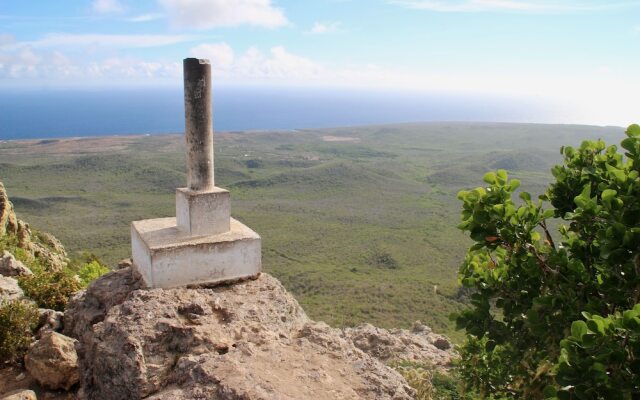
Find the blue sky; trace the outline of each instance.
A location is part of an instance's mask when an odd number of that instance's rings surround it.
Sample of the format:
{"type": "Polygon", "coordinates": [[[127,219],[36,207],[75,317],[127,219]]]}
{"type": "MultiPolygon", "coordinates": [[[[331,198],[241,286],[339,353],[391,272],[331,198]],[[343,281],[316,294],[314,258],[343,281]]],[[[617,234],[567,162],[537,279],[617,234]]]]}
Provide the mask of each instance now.
{"type": "Polygon", "coordinates": [[[216,83],[222,85],[252,85],[392,89],[397,90],[507,96],[554,102],[572,122],[625,125],[640,120],[640,1],[624,0],[523,0],[111,0],[0,0],[0,88],[103,87],[142,85],[181,85],[181,60],[188,55],[211,59],[216,83]]]}

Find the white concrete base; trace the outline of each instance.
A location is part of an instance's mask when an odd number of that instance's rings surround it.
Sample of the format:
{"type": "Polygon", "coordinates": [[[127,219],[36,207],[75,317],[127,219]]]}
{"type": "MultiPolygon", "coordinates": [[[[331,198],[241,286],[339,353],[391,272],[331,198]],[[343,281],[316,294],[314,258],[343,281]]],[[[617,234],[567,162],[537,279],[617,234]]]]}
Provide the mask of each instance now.
{"type": "Polygon", "coordinates": [[[213,283],[257,276],[261,271],[261,241],[259,235],[246,226],[234,219],[230,219],[230,228],[228,232],[216,235],[194,237],[178,228],[176,218],[160,218],[133,222],[131,227],[132,255],[134,266],[142,276],[147,287],[156,288],[167,288],[195,284],[213,283]]]}
{"type": "Polygon", "coordinates": [[[176,190],[176,210],[177,226],[182,230],[192,236],[215,235],[230,231],[230,195],[227,190],[216,187],[207,191],[194,191],[187,188],[180,188],[176,190]]]}

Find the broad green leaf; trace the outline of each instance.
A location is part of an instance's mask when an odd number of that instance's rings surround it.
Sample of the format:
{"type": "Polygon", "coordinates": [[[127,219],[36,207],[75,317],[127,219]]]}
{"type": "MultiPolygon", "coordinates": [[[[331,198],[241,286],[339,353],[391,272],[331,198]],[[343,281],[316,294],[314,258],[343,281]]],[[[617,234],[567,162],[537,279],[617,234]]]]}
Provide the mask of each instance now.
{"type": "Polygon", "coordinates": [[[588,330],[587,325],[584,321],[577,320],[579,321],[574,321],[571,326],[571,335],[576,339],[581,340],[582,336],[587,333],[588,330]]]}
{"type": "Polygon", "coordinates": [[[496,174],[493,172],[489,172],[484,175],[483,179],[486,183],[491,184],[495,184],[496,180],[496,174]]]}
{"type": "Polygon", "coordinates": [[[629,137],[640,137],[640,125],[636,124],[632,124],[627,128],[626,133],[629,137]]]}
{"type": "Polygon", "coordinates": [[[617,193],[617,191],[612,189],[607,189],[603,191],[601,196],[603,201],[609,202],[614,198],[617,193]]]}
{"type": "Polygon", "coordinates": [[[498,183],[500,183],[502,185],[506,184],[508,177],[506,170],[501,169],[497,171],[497,175],[496,176],[498,183]]]}
{"type": "Polygon", "coordinates": [[[624,171],[621,170],[609,164],[606,164],[606,168],[609,173],[614,176],[616,180],[620,183],[624,183],[625,182],[627,178],[624,172],[624,171]]]}

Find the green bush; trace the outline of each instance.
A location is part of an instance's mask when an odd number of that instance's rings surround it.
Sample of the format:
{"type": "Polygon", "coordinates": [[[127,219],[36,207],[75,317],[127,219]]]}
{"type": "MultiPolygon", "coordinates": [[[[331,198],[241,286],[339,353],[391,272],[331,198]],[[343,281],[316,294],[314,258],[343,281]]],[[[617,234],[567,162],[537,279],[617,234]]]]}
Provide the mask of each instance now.
{"type": "Polygon", "coordinates": [[[78,275],[84,287],[88,286],[91,282],[110,271],[106,266],[97,261],[92,261],[92,262],[85,264],[78,269],[78,275]]]}
{"type": "Polygon", "coordinates": [[[640,303],[632,309],[606,317],[585,313],[584,317],[586,322],[582,320],[574,321],[571,327],[571,336],[561,342],[561,348],[556,379],[561,387],[555,394],[559,399],[565,400],[576,398],[628,399],[637,398],[640,391],[640,303]]]}
{"type": "Polygon", "coordinates": [[[79,279],[64,272],[46,272],[40,272],[30,276],[23,276],[19,278],[19,283],[25,295],[35,301],[39,307],[52,309],[63,312],[72,294],[82,289],[82,283],[79,279]]]}
{"type": "Polygon", "coordinates": [[[552,168],[555,181],[537,202],[526,192],[521,192],[519,205],[512,198],[521,182],[509,179],[505,170],[485,174],[484,180],[489,186],[461,192],[458,197],[463,201],[461,230],[467,231],[474,242],[461,266],[459,275],[462,285],[473,290],[470,298],[471,308],[456,316],[457,327],[466,329],[468,340],[462,348],[461,374],[469,389],[482,398],[636,399],[640,396],[637,380],[639,367],[636,317],[627,318],[640,300],[640,125],[631,125],[621,145],[626,151],[623,157],[616,146],[607,147],[603,141],[584,141],[579,148],[563,147],[564,165],[552,168]],[[560,222],[558,233],[552,234],[548,224],[553,218],[560,222]],[[543,202],[551,203],[551,208],[543,209],[543,202]],[[599,343],[597,348],[587,347],[592,343],[599,343]]]}
{"type": "Polygon", "coordinates": [[[22,359],[22,357],[32,341],[32,331],[37,326],[38,318],[38,310],[32,303],[20,300],[0,301],[0,364],[7,362],[16,362],[22,359]]]}

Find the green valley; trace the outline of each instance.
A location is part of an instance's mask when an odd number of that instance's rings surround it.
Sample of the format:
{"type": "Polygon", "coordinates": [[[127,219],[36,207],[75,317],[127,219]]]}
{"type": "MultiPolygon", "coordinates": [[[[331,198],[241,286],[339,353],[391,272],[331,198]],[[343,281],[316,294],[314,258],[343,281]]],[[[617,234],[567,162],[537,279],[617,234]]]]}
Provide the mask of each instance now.
{"type": "MultiPolygon", "coordinates": [[[[470,242],[457,228],[461,206],[456,197],[457,191],[480,185],[487,170],[505,169],[522,181],[522,189],[539,195],[551,179],[550,168],[561,160],[558,149],[563,145],[578,145],[582,140],[602,138],[609,143],[618,143],[623,136],[623,128],[563,125],[462,123],[426,123],[281,132],[227,132],[215,134],[216,185],[232,191],[232,215],[250,226],[263,237],[263,268],[278,278],[292,292],[311,317],[339,327],[368,322],[384,327],[405,327],[418,320],[456,339],[462,336],[454,331],[447,315],[464,307],[466,297],[457,285],[457,269],[470,242]]],[[[165,135],[14,141],[0,142],[0,174],[20,218],[32,222],[32,227],[53,233],[71,251],[91,251],[111,265],[129,255],[129,225],[132,220],[174,215],[174,189],[185,185],[185,159],[182,135],[165,135]]]]}

